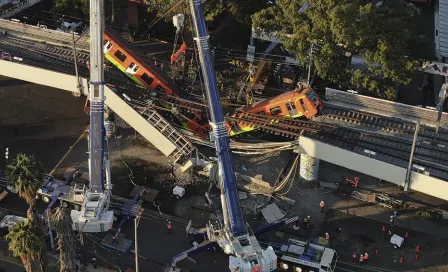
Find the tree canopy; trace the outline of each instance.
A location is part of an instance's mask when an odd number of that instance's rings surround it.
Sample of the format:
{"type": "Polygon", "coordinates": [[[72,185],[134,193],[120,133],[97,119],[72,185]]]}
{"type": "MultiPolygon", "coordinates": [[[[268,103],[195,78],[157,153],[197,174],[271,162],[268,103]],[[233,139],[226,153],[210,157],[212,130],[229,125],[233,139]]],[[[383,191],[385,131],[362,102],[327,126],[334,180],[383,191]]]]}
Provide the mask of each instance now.
{"type": "MultiPolygon", "coordinates": [[[[229,12],[234,18],[240,22],[245,23],[250,23],[251,19],[251,15],[263,8],[267,7],[266,0],[229,0],[225,1],[219,0],[208,0],[204,2],[204,9],[206,21],[211,22],[215,17],[220,15],[224,12],[229,12]]],[[[156,11],[160,15],[164,13],[168,8],[180,0],[154,0],[149,2],[149,11],[156,11]]],[[[176,13],[181,12],[185,14],[190,14],[190,1],[188,0],[181,5],[172,10],[172,14],[169,14],[167,19],[176,13]]]]}
{"type": "Polygon", "coordinates": [[[75,238],[75,234],[72,227],[72,220],[69,209],[59,206],[54,214],[52,214],[50,220],[52,228],[56,230],[58,238],[58,249],[60,252],[60,272],[76,272],[76,255],[75,238]]]}
{"type": "Polygon", "coordinates": [[[44,234],[41,229],[35,221],[19,221],[16,226],[10,229],[6,237],[9,242],[8,247],[15,257],[20,257],[27,272],[36,272],[45,271],[46,263],[46,256],[44,234]]]}
{"type": "Polygon", "coordinates": [[[373,5],[372,1],[358,0],[303,0],[299,1],[277,0],[276,5],[262,10],[252,16],[254,26],[269,32],[277,32],[283,41],[286,49],[296,54],[299,61],[305,62],[309,60],[309,54],[312,43],[316,49],[313,58],[313,63],[318,75],[322,78],[345,87],[354,87],[362,91],[370,91],[375,92],[380,96],[394,99],[394,91],[398,84],[406,84],[410,82],[412,74],[423,61],[434,59],[434,44],[431,36],[425,29],[425,24],[419,9],[409,4],[404,0],[393,0],[383,1],[382,4],[373,5]],[[351,66],[351,57],[357,55],[362,56],[364,61],[364,68],[355,71],[351,66]]]}
{"type": "Polygon", "coordinates": [[[40,162],[37,161],[34,156],[28,156],[22,153],[17,155],[15,159],[11,163],[7,165],[5,173],[8,183],[12,184],[18,192],[20,197],[24,198],[26,202],[30,205],[30,213],[33,213],[33,209],[35,205],[37,192],[41,185],[44,172],[43,168],[40,162]]]}
{"type": "Polygon", "coordinates": [[[61,13],[67,15],[80,18],[87,19],[89,16],[89,12],[90,4],[89,0],[55,0],[54,5],[52,9],[55,12],[61,13]]]}

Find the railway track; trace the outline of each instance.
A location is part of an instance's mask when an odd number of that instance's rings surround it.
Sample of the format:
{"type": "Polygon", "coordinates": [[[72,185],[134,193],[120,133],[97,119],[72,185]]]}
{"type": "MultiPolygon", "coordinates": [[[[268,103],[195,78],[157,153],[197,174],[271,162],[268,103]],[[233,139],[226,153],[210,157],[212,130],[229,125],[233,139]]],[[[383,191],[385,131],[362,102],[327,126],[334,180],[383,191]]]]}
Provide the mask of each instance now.
{"type": "MultiPolygon", "coordinates": [[[[346,123],[357,126],[362,126],[374,130],[378,130],[401,135],[409,135],[411,138],[415,132],[416,126],[414,122],[407,121],[396,118],[385,118],[385,117],[369,113],[346,109],[329,105],[325,105],[323,112],[325,116],[332,120],[346,123]]],[[[420,140],[429,141],[433,141],[435,138],[437,144],[441,147],[448,147],[448,130],[444,128],[440,128],[437,136],[434,128],[425,125],[421,125],[418,135],[420,140]]]]}
{"type": "MultiPolygon", "coordinates": [[[[410,106],[405,104],[397,103],[365,96],[352,94],[345,92],[328,88],[327,88],[325,97],[330,100],[327,104],[338,104],[340,103],[352,105],[356,107],[360,107],[364,109],[381,115],[394,116],[407,119],[416,119],[421,120],[422,123],[434,124],[437,119],[437,111],[424,108],[410,106]]],[[[441,124],[447,126],[448,124],[448,115],[444,113],[441,119],[441,124]]]]}
{"type": "MultiPolygon", "coordinates": [[[[301,136],[308,137],[365,155],[367,150],[375,152],[375,158],[380,159],[401,167],[406,168],[408,162],[412,144],[411,140],[396,138],[357,129],[317,122],[266,116],[254,114],[243,114],[237,117],[225,117],[228,121],[250,126],[253,129],[270,133],[294,139],[298,139],[301,136]]],[[[448,170],[444,165],[448,165],[448,156],[442,148],[437,147],[417,146],[414,155],[414,160],[418,161],[419,165],[423,165],[429,169],[439,170],[433,175],[448,180],[448,174],[443,172],[448,170]]]]}

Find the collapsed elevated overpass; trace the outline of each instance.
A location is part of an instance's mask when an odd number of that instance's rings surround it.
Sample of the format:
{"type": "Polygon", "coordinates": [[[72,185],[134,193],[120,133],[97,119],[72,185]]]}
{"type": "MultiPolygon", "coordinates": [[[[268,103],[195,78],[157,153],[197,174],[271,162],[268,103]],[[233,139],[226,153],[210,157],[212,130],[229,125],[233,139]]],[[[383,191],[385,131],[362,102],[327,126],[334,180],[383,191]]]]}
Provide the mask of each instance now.
{"type": "MultiPolygon", "coordinates": [[[[105,87],[106,104],[134,128],[165,155],[170,156],[175,160],[183,162],[187,161],[194,148],[188,139],[173,127],[159,114],[155,110],[148,108],[142,110],[123,99],[121,95],[130,88],[136,88],[128,85],[114,87],[109,85],[105,87]]],[[[407,171],[405,160],[388,159],[384,157],[374,157],[364,154],[360,148],[349,148],[343,143],[327,142],[323,139],[305,137],[299,138],[300,152],[319,159],[376,177],[403,187],[407,171]]],[[[79,80],[81,88],[77,87],[78,83],[73,66],[67,59],[64,63],[57,59],[57,54],[47,54],[47,61],[41,61],[37,53],[20,51],[13,47],[2,45],[0,39],[0,50],[10,52],[20,57],[21,61],[17,62],[6,60],[0,60],[0,74],[6,76],[52,87],[84,95],[88,94],[88,82],[87,75],[82,73],[79,80]]],[[[0,28],[6,25],[13,32],[13,36],[18,39],[38,41],[42,42],[46,34],[48,39],[46,45],[50,44],[68,46],[72,40],[71,34],[52,31],[46,29],[42,30],[35,27],[22,24],[11,23],[0,20],[0,28]]],[[[448,182],[442,178],[437,178],[448,174],[448,166],[447,169],[434,169],[439,172],[435,177],[430,173],[412,171],[409,188],[418,191],[444,199],[448,201],[448,182]]],[[[81,38],[81,47],[85,45],[85,38],[81,38]]]]}
{"type": "MultiPolygon", "coordinates": [[[[138,132],[165,155],[171,157],[175,161],[185,166],[188,164],[190,156],[194,148],[190,141],[173,127],[159,114],[155,110],[148,108],[140,110],[131,105],[121,98],[118,92],[109,86],[105,86],[105,104],[138,132]]],[[[6,60],[0,60],[0,73],[1,75],[26,81],[76,93],[78,93],[77,80],[76,76],[69,74],[50,70],[26,64],[27,60],[19,63],[6,60]]],[[[87,78],[80,78],[80,82],[82,95],[88,95],[89,87],[87,78]]],[[[52,68],[56,70],[56,65],[52,68]]]]}

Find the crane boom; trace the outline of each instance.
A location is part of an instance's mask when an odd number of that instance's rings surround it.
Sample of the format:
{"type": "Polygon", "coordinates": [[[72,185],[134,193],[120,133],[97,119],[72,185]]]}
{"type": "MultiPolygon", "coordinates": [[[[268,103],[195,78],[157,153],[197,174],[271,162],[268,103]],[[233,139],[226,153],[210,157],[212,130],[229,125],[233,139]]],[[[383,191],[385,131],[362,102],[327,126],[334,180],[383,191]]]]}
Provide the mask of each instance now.
{"type": "MultiPolygon", "coordinates": [[[[191,248],[173,257],[171,267],[168,271],[172,272],[177,271],[176,264],[191,255],[205,249],[219,245],[229,257],[229,271],[250,272],[271,272],[277,268],[277,257],[272,246],[262,249],[255,235],[246,225],[241,209],[237,187],[236,178],[229,142],[229,137],[226,128],[217,85],[216,74],[212,62],[202,4],[202,0],[189,0],[196,36],[195,40],[197,44],[206,93],[207,102],[209,107],[211,125],[215,135],[215,146],[218,159],[218,168],[220,180],[219,185],[221,192],[220,196],[222,204],[224,227],[218,217],[218,224],[210,222],[200,231],[193,230],[193,234],[205,239],[191,248]]],[[[191,221],[186,232],[190,235],[191,221]]],[[[297,218],[283,221],[292,223],[297,218]]],[[[263,228],[261,232],[268,230],[270,228],[263,228]]],[[[207,199],[211,199],[209,194],[206,194],[207,199]]]]}
{"type": "Polygon", "coordinates": [[[92,192],[103,193],[104,177],[103,165],[104,147],[104,137],[105,133],[104,128],[104,72],[103,68],[104,62],[103,51],[104,16],[101,16],[103,10],[103,1],[99,0],[90,0],[90,60],[91,64],[90,75],[90,91],[89,95],[90,103],[90,118],[89,141],[89,171],[90,187],[92,192]]]}
{"type": "Polygon", "coordinates": [[[72,210],[71,214],[73,222],[73,229],[84,232],[102,232],[107,231],[112,227],[113,219],[113,211],[108,211],[112,186],[110,172],[110,162],[108,158],[107,145],[107,140],[105,136],[104,117],[104,102],[105,98],[104,93],[104,55],[103,51],[104,41],[104,29],[105,25],[104,12],[104,0],[90,0],[90,76],[89,89],[90,111],[90,124],[88,141],[89,165],[89,178],[90,184],[89,189],[83,192],[83,203],[80,211],[72,210]]]}
{"type": "Polygon", "coordinates": [[[202,0],[191,0],[191,8],[194,26],[196,31],[196,40],[203,74],[207,100],[210,111],[211,127],[212,125],[215,138],[215,145],[218,159],[220,175],[222,183],[221,189],[225,195],[225,205],[229,210],[223,207],[224,221],[227,221],[226,216],[228,215],[228,223],[234,236],[239,236],[247,233],[245,224],[240,205],[239,196],[236,183],[236,179],[233,162],[230,150],[229,140],[222,109],[218,89],[215,70],[212,64],[212,60],[209,46],[205,20],[203,13],[202,0]]]}

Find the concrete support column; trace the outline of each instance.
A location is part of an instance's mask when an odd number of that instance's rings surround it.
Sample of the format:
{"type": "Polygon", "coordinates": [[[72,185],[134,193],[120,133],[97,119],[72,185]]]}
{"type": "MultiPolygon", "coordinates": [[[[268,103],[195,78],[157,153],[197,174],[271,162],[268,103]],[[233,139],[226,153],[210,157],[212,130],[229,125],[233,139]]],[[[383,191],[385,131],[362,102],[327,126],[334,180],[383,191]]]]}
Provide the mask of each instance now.
{"type": "Polygon", "coordinates": [[[319,159],[312,157],[302,153],[300,159],[300,176],[303,180],[308,181],[314,181],[318,180],[319,163],[319,159]]]}

